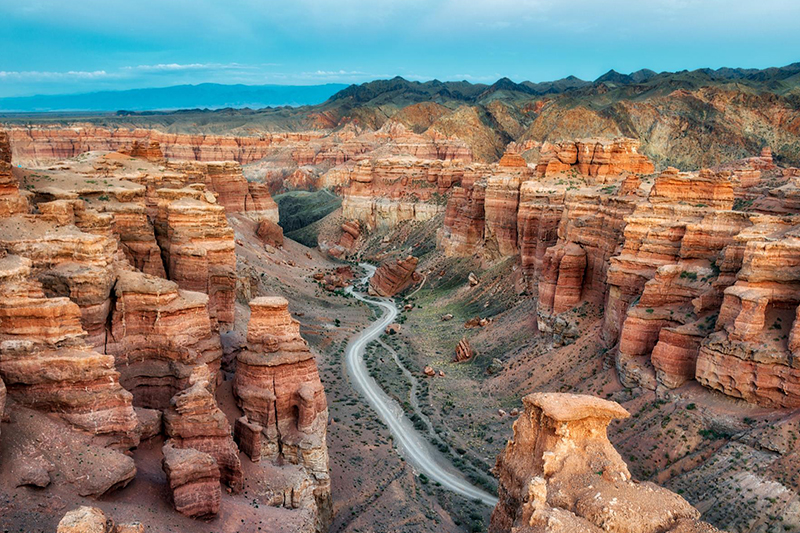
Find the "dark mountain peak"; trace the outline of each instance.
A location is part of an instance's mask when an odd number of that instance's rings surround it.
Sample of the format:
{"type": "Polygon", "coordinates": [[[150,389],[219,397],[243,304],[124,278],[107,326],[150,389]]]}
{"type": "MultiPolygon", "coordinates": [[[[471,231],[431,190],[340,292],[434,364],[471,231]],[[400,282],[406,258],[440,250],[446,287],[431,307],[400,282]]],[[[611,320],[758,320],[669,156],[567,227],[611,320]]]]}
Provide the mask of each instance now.
{"type": "Polygon", "coordinates": [[[631,82],[632,80],[631,76],[622,74],[613,69],[612,69],[607,72],[601,76],[596,79],[594,83],[598,85],[611,83],[616,84],[626,84],[631,82]]]}

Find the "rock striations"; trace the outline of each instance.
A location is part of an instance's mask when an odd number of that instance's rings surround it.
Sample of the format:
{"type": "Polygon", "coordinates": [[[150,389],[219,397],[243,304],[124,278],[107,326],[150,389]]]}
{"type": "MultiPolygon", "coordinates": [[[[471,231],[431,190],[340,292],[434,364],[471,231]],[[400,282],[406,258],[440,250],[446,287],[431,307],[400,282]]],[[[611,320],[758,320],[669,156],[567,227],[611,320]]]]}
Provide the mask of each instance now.
{"type": "Polygon", "coordinates": [[[251,301],[246,346],[238,355],[234,389],[238,404],[245,414],[235,425],[236,438],[245,452],[255,461],[268,460],[277,463],[287,462],[301,467],[305,477],[302,492],[293,495],[294,504],[316,509],[318,530],[326,530],[332,518],[328,456],[326,441],[328,414],[326,398],[319,376],[315,359],[306,342],[300,335],[299,323],[289,315],[287,300],[281,297],[260,297],[251,301]]]}
{"type": "Polygon", "coordinates": [[[606,427],[612,420],[629,416],[628,412],[616,403],[589,396],[552,393],[535,393],[523,398],[525,410],[514,424],[514,435],[497,461],[494,471],[499,480],[499,501],[492,515],[489,531],[493,533],[601,533],[651,533],[682,532],[713,533],[716,529],[697,520],[701,514],[680,496],[649,482],[637,482],[632,479],[627,466],[607,438],[606,427]]]}
{"type": "Polygon", "coordinates": [[[394,296],[408,288],[413,284],[417,283],[423,278],[415,271],[419,261],[417,257],[409,256],[407,258],[387,262],[380,266],[370,280],[369,287],[369,293],[373,295],[388,297],[394,296]]]}

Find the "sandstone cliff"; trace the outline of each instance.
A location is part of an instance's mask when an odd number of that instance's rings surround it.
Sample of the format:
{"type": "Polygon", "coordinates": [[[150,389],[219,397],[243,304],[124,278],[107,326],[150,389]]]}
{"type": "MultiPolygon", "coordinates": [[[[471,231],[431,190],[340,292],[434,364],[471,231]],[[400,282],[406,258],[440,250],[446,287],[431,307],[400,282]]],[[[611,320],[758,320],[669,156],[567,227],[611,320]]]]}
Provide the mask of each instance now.
{"type": "Polygon", "coordinates": [[[306,342],[300,335],[298,322],[289,315],[287,299],[279,297],[261,297],[251,301],[246,347],[238,354],[234,390],[238,403],[245,415],[235,425],[236,437],[242,448],[254,460],[267,460],[277,463],[286,462],[301,466],[306,479],[303,493],[294,494],[295,505],[316,509],[318,531],[325,531],[332,518],[328,456],[326,441],[328,411],[325,393],[320,380],[315,359],[306,342]]]}

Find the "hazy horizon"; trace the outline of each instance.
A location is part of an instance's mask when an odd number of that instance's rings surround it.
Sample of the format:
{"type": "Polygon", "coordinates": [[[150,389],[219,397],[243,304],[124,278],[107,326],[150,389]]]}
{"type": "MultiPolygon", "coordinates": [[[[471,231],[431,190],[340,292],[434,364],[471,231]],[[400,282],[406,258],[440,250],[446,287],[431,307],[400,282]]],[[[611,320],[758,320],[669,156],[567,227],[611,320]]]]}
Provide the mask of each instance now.
{"type": "Polygon", "coordinates": [[[579,0],[567,4],[553,0],[435,0],[344,0],[336,2],[307,0],[285,3],[232,0],[223,6],[210,0],[141,1],[135,6],[115,0],[85,0],[78,5],[49,0],[0,1],[0,43],[4,52],[0,65],[0,97],[80,93],[207,83],[259,85],[315,85],[327,83],[357,83],[400,76],[410,80],[465,80],[475,83],[490,83],[504,76],[516,81],[549,81],[572,75],[591,81],[611,69],[626,73],[646,68],[659,72],[727,67],[762,68],[794,63],[800,39],[793,26],[800,17],[800,4],[781,0],[768,0],[758,3],[686,0],[658,0],[644,4],[630,0],[610,0],[604,3],[579,0]]]}

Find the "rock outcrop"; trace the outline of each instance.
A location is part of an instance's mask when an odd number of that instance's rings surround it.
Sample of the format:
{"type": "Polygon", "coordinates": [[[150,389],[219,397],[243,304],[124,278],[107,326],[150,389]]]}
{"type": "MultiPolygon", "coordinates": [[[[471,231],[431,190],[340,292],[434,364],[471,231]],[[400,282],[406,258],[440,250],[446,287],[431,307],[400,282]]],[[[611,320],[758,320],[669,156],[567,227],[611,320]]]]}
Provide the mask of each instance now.
{"type": "Polygon", "coordinates": [[[607,438],[606,428],[611,420],[629,417],[628,412],[616,403],[588,396],[552,393],[535,393],[523,398],[525,410],[514,424],[514,435],[497,461],[494,471],[499,480],[499,501],[492,515],[489,531],[493,533],[517,532],[588,533],[612,532],[617,533],[712,532],[716,529],[697,520],[701,514],[680,496],[649,482],[634,482],[625,463],[607,438]]]}
{"type": "Polygon", "coordinates": [[[127,390],[133,393],[135,406],[162,409],[168,408],[172,397],[189,386],[189,378],[198,367],[208,367],[211,372],[211,386],[215,384],[222,354],[219,335],[213,332],[208,309],[209,298],[206,294],[179,289],[175,282],[133,271],[119,271],[114,291],[114,305],[111,316],[111,325],[105,345],[105,352],[114,355],[117,367],[121,373],[120,381],[127,390]]]}
{"type": "Polygon", "coordinates": [[[215,203],[201,186],[192,186],[182,189],[158,189],[159,202],[155,226],[157,239],[163,255],[168,277],[177,283],[179,287],[186,290],[203,292],[209,296],[209,315],[213,321],[223,327],[230,327],[234,318],[236,275],[236,260],[234,234],[227,220],[224,207],[215,203]]]}
{"type": "Polygon", "coordinates": [[[234,389],[238,404],[246,415],[236,423],[236,437],[250,457],[279,463],[286,462],[301,466],[306,475],[305,494],[297,494],[293,497],[304,506],[317,508],[318,529],[325,530],[331,521],[330,483],[326,437],[328,413],[326,398],[319,376],[315,359],[306,342],[300,335],[299,323],[289,315],[287,300],[281,297],[261,297],[251,301],[246,346],[238,355],[234,389]]]}
{"type": "Polygon", "coordinates": [[[82,327],[80,307],[66,297],[47,298],[41,284],[31,279],[31,260],[13,255],[5,255],[0,261],[0,377],[5,383],[8,395],[18,404],[58,415],[76,428],[96,436],[100,440],[124,449],[138,444],[137,418],[132,406],[132,395],[120,385],[113,357],[96,352],[85,342],[86,332],[82,327]]]}
{"type": "Polygon", "coordinates": [[[220,470],[215,459],[211,455],[192,448],[177,448],[168,440],[162,449],[163,455],[163,467],[172,496],[173,505],[178,512],[187,516],[194,518],[215,516],[219,513],[221,501],[220,470]]]}
{"type": "Polygon", "coordinates": [[[573,172],[592,178],[603,184],[606,176],[616,177],[623,173],[650,174],[654,172],[654,166],[647,157],[639,153],[639,142],[633,139],[619,138],[611,141],[595,139],[562,142],[553,144],[546,143],[542,146],[540,158],[536,170],[538,177],[546,177],[573,172]]]}
{"type": "Polygon", "coordinates": [[[100,509],[95,507],[82,506],[66,513],[57,526],[57,533],[144,533],[145,529],[144,525],[138,522],[117,524],[100,509]]]}
{"type": "Polygon", "coordinates": [[[419,261],[417,257],[409,256],[407,258],[393,261],[386,262],[380,266],[370,280],[369,287],[369,293],[377,296],[390,297],[396,295],[422,279],[416,270],[419,261]]]}
{"type": "Polygon", "coordinates": [[[244,477],[239,456],[239,451],[233,440],[231,428],[226,416],[219,408],[213,395],[209,391],[208,370],[198,369],[191,378],[193,384],[175,395],[170,402],[170,408],[164,411],[163,419],[165,432],[175,448],[191,448],[209,454],[218,465],[222,482],[229,486],[233,492],[240,492],[244,485],[244,477]]]}

